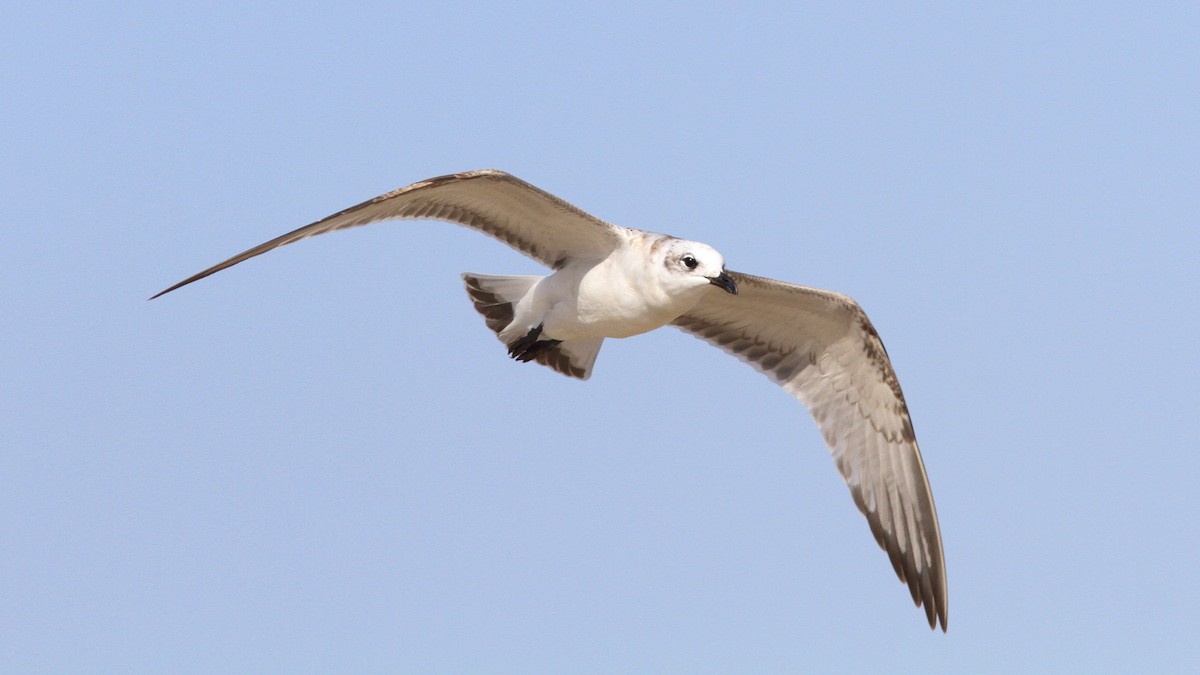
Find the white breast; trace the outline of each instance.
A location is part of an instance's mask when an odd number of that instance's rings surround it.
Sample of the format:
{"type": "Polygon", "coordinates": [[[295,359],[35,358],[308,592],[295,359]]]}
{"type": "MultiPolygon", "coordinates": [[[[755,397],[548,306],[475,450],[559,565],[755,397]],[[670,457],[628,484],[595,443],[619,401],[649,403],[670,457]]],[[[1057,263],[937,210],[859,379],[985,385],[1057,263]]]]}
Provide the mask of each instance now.
{"type": "Polygon", "coordinates": [[[570,294],[546,316],[545,333],[558,339],[572,339],[582,337],[628,337],[653,330],[669,323],[693,307],[707,289],[703,287],[668,293],[661,280],[662,271],[646,265],[645,255],[641,250],[625,249],[601,261],[581,264],[579,270],[565,269],[553,275],[575,286],[570,294]]]}

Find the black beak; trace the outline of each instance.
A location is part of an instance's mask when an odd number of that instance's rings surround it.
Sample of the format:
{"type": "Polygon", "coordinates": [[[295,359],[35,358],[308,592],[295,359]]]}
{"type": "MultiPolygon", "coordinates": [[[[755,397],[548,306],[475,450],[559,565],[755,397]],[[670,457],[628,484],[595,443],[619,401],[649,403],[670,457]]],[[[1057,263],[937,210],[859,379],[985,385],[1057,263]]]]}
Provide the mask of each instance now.
{"type": "Polygon", "coordinates": [[[723,289],[728,293],[736,295],[738,293],[736,281],[727,273],[724,270],[716,277],[708,279],[712,285],[715,285],[723,289]]]}

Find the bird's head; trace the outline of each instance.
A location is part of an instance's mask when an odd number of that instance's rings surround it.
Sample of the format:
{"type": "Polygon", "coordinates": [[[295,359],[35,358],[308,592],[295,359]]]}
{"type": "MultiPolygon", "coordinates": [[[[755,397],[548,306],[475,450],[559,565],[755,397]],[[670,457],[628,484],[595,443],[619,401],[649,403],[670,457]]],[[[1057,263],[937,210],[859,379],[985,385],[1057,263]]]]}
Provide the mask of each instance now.
{"type": "Polygon", "coordinates": [[[714,285],[731,294],[737,294],[737,286],[735,281],[725,270],[723,256],[713,248],[702,243],[678,239],[670,239],[663,248],[662,264],[666,267],[668,279],[675,285],[685,288],[693,288],[714,285]]]}

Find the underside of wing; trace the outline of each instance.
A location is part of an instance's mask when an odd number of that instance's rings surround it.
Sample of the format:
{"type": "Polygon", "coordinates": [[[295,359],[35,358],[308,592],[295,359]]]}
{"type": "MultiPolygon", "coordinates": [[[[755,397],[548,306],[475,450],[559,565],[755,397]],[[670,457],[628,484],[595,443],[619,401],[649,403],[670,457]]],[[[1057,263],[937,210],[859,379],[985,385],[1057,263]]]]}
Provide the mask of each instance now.
{"type": "Polygon", "coordinates": [[[501,171],[481,170],[438,177],[416,183],[379,196],[259,245],[188,278],[155,295],[152,299],[268,251],[316,235],[390,219],[429,219],[446,221],[472,228],[489,235],[552,268],[558,268],[573,259],[587,257],[600,258],[609,254],[619,243],[619,229],[530,184],[501,171]]]}
{"type": "Polygon", "coordinates": [[[733,272],[740,294],[709,292],[697,307],[675,321],[676,326],[721,348],[759,370],[802,402],[811,412],[860,511],[866,516],[877,542],[887,552],[900,579],[908,585],[915,604],[924,607],[931,627],[947,623],[947,593],[941,538],[933,498],[904,398],[883,345],[866,315],[851,298],[838,294],[733,272]]]}

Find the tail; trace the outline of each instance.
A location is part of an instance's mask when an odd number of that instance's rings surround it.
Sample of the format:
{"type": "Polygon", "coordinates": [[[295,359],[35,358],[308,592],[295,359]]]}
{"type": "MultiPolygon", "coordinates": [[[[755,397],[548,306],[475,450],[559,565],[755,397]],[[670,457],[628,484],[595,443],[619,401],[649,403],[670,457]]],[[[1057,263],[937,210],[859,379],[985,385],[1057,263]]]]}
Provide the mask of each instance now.
{"type": "MultiPolygon", "coordinates": [[[[476,309],[484,318],[488,328],[498,335],[511,324],[514,318],[514,306],[543,277],[533,276],[497,276],[466,273],[462,275],[469,295],[476,309]]],[[[537,351],[533,358],[537,362],[570,377],[586,380],[589,376],[604,338],[600,337],[558,342],[537,351]]]]}

